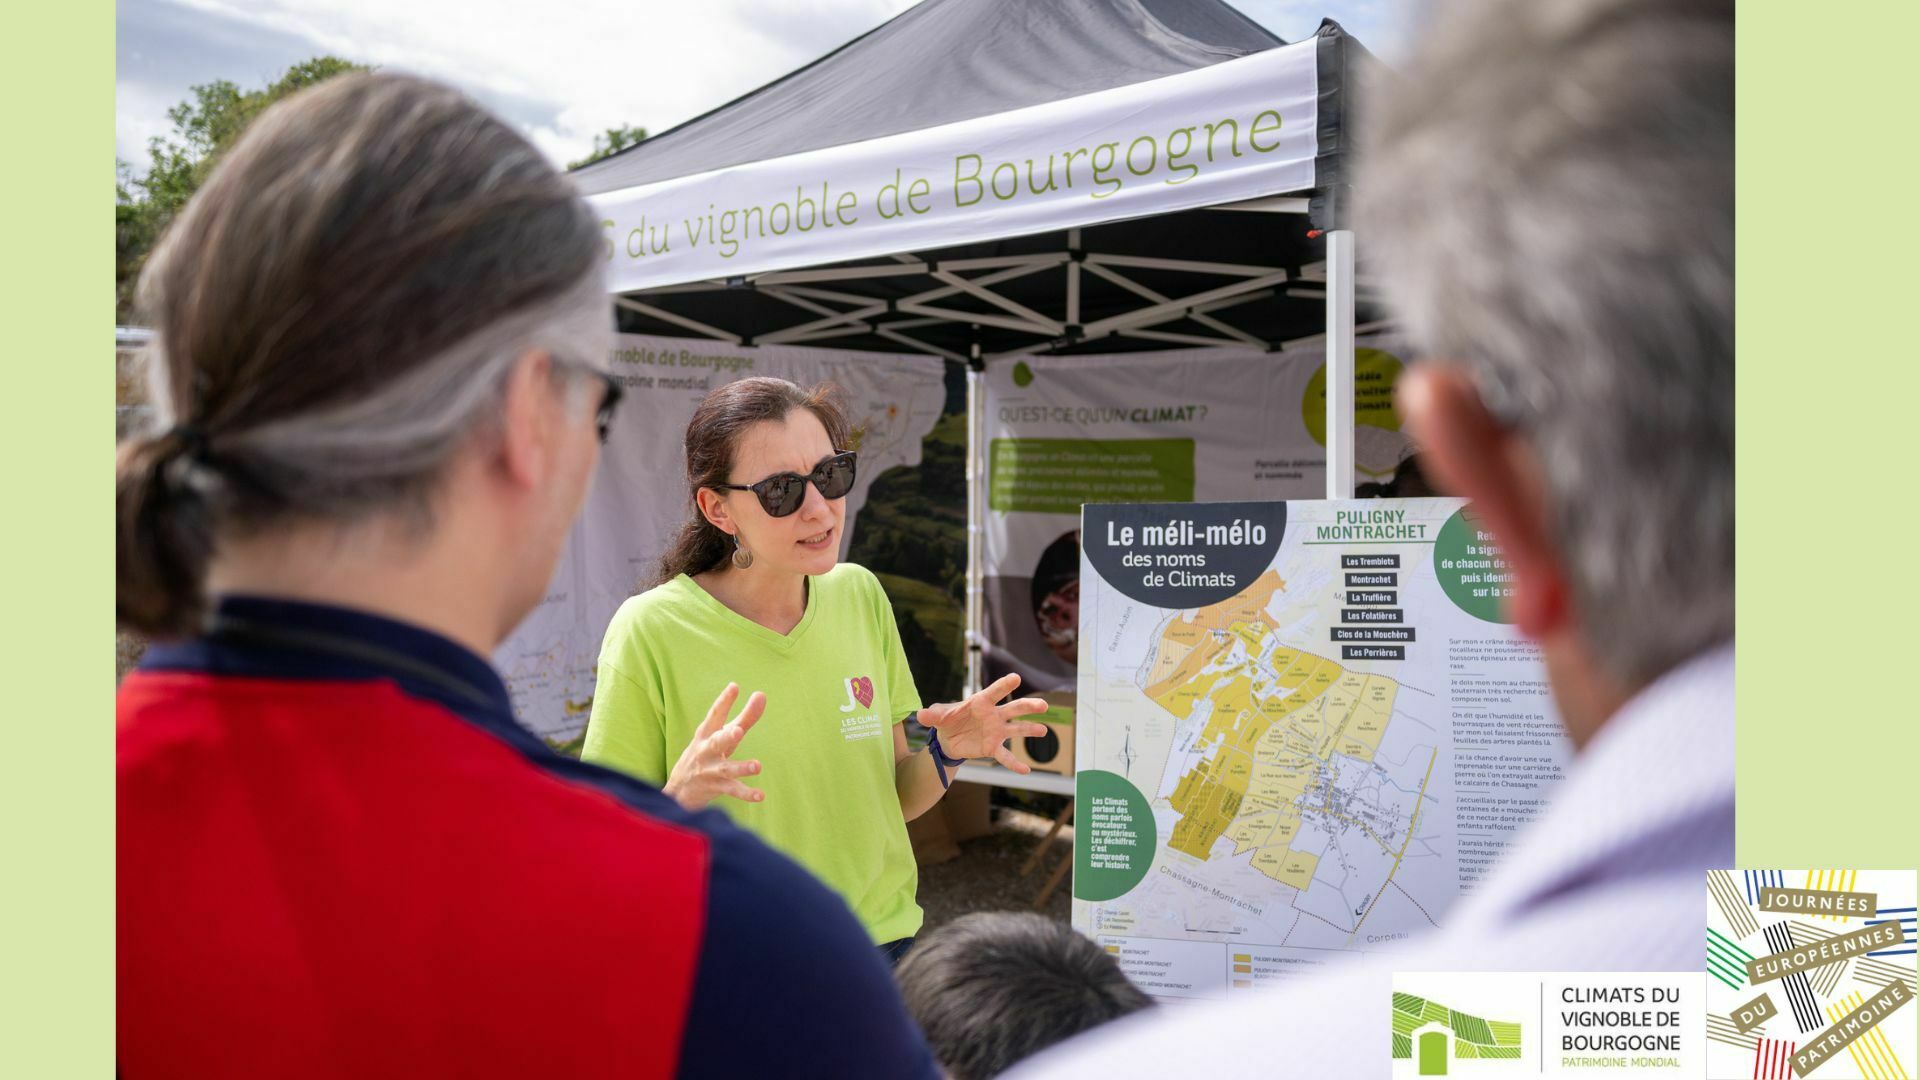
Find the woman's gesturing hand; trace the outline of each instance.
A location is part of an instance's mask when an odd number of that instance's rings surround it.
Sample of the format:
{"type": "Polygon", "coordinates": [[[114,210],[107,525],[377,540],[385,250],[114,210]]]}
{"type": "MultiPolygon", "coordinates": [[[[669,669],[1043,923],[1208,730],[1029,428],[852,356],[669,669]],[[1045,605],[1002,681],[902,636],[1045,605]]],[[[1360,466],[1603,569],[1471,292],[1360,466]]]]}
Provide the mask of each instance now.
{"type": "Polygon", "coordinates": [[[1031,771],[1029,766],[1015,758],[1005,744],[1010,738],[1044,736],[1048,730],[1045,725],[1017,719],[1046,711],[1048,704],[1037,698],[1021,698],[1002,704],[995,704],[1019,687],[1022,678],[1017,674],[1009,674],[959,703],[922,710],[918,718],[922,724],[938,731],[941,747],[949,757],[970,758],[990,757],[1012,771],[1025,774],[1031,771]]]}
{"type": "Polygon", "coordinates": [[[739,694],[738,684],[729,684],[715,702],[673,768],[662,790],[689,811],[701,809],[717,797],[728,796],[748,802],[761,802],[765,797],[764,792],[747,786],[739,778],[758,774],[762,770],[759,760],[733,761],[730,757],[765,710],[765,696],[759,692],[753,693],[737,718],[730,723],[726,720],[739,694]]]}

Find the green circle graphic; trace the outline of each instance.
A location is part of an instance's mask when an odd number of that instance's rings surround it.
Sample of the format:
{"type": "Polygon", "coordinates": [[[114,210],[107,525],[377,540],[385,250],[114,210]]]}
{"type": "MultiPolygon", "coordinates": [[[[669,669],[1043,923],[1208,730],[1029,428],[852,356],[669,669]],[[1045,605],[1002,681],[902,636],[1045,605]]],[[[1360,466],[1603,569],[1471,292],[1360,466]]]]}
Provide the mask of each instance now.
{"type": "Polygon", "coordinates": [[[1450,517],[1440,528],[1433,549],[1434,570],[1443,592],[1463,611],[1486,622],[1502,624],[1511,622],[1503,613],[1503,597],[1510,595],[1512,581],[1494,578],[1510,578],[1511,571],[1485,529],[1463,508],[1450,517]]]}
{"type": "Polygon", "coordinates": [[[1034,378],[1034,372],[1026,362],[1021,361],[1016,363],[1013,369],[1012,376],[1015,385],[1023,388],[1031,384],[1034,378]]]}
{"type": "Polygon", "coordinates": [[[1076,774],[1074,820],[1075,826],[1073,896],[1090,901],[1108,901],[1128,893],[1143,880],[1152,863],[1157,840],[1156,825],[1149,802],[1143,794],[1123,776],[1102,770],[1082,770],[1076,774]]]}
{"type": "MultiPolygon", "coordinates": [[[[1401,422],[1394,408],[1392,389],[1404,365],[1398,357],[1386,351],[1372,348],[1357,348],[1355,352],[1355,424],[1400,431],[1401,422]]],[[[1324,362],[1310,380],[1302,401],[1303,420],[1310,435],[1319,445],[1326,446],[1326,369],[1324,362]]]]}

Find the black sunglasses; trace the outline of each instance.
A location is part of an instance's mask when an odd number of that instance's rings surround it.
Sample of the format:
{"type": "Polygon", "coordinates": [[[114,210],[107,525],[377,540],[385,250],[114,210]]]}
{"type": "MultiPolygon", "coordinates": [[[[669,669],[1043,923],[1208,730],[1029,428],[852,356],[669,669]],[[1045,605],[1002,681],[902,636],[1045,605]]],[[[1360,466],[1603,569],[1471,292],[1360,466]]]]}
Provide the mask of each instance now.
{"type": "Polygon", "coordinates": [[[753,492],[768,515],[775,518],[789,516],[798,511],[804,502],[805,485],[810,482],[829,500],[843,498],[849,493],[855,481],[856,469],[856,451],[842,451],[822,460],[807,477],[791,472],[777,473],[750,485],[718,484],[712,486],[721,490],[753,492]]]}
{"type": "Polygon", "coordinates": [[[623,396],[623,388],[617,377],[607,372],[594,368],[593,373],[604,383],[605,391],[595,416],[599,440],[604,445],[608,440],[614,415],[623,396]]]}

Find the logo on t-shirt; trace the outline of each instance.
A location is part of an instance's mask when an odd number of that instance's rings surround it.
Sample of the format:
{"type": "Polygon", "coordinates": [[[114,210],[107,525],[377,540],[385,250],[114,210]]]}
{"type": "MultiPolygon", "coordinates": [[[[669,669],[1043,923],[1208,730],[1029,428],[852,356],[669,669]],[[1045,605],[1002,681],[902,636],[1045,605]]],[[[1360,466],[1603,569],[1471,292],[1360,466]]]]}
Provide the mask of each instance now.
{"type": "Polygon", "coordinates": [[[848,702],[840,708],[842,712],[853,712],[857,708],[870,708],[874,699],[874,686],[870,677],[860,676],[844,680],[848,695],[848,702]]]}
{"type": "Polygon", "coordinates": [[[864,676],[845,678],[843,682],[847,693],[847,702],[839,710],[845,714],[853,714],[843,718],[841,726],[844,740],[851,741],[877,737],[883,733],[879,715],[869,712],[862,714],[861,710],[870,709],[875,699],[875,688],[871,678],[864,676]]]}

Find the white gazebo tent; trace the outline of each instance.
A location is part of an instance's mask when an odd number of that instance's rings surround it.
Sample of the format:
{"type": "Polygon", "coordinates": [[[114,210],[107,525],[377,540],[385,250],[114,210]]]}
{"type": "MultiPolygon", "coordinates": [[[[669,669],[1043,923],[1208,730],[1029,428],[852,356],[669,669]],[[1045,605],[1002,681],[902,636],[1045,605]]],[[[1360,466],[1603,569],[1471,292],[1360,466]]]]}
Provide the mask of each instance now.
{"type": "Polygon", "coordinates": [[[968,684],[978,686],[980,535],[984,512],[980,376],[986,363],[1010,355],[1227,346],[1270,350],[1324,336],[1328,362],[1327,497],[1353,492],[1353,355],[1356,320],[1354,241],[1347,223],[1350,86],[1367,53],[1330,20],[1312,40],[1287,45],[1218,0],[929,0],[781,80],[572,174],[603,219],[611,284],[626,332],[707,337],[745,346],[784,343],[938,355],[969,366],[968,684]]]}

